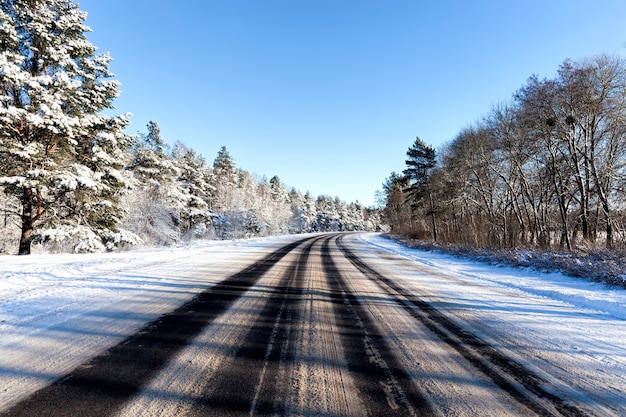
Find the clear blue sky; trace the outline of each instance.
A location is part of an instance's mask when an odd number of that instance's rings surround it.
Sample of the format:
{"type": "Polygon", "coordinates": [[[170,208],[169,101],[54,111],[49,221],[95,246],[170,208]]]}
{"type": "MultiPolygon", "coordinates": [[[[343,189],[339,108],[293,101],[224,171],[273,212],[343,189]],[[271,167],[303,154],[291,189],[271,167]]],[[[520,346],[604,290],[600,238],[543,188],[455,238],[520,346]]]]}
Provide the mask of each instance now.
{"type": "Polygon", "coordinates": [[[88,11],[89,39],[102,52],[110,52],[114,60],[110,66],[122,86],[122,94],[115,104],[117,113],[133,112],[131,133],[145,132],[147,121],[154,120],[160,125],[163,138],[172,145],[177,139],[206,157],[211,164],[221,146],[225,145],[239,167],[261,176],[278,175],[284,183],[314,195],[327,194],[371,206],[375,193],[392,171],[403,171],[405,155],[417,135],[435,148],[454,138],[461,129],[487,113],[493,104],[507,100],[533,74],[552,78],[565,58],[578,59],[604,53],[626,56],[626,0],[427,1],[370,0],[78,0],[82,10],[88,11]]]}

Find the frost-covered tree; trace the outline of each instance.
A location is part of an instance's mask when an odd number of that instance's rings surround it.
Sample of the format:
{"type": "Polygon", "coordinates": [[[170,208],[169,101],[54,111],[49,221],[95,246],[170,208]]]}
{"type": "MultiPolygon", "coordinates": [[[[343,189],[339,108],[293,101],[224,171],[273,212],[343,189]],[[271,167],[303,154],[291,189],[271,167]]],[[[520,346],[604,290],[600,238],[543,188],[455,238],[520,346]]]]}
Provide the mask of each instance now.
{"type": "Polygon", "coordinates": [[[138,135],[133,144],[132,155],[132,160],[127,168],[131,170],[136,178],[140,181],[142,188],[153,188],[157,189],[162,186],[164,181],[172,180],[177,173],[172,160],[166,152],[168,147],[161,136],[159,124],[151,120],[147,125],[147,133],[138,135]]]}
{"type": "Polygon", "coordinates": [[[181,172],[168,152],[166,143],[161,136],[159,127],[156,122],[152,121],[147,124],[147,134],[140,134],[136,139],[133,145],[132,160],[127,169],[133,173],[135,181],[132,194],[127,200],[128,208],[128,215],[125,220],[127,225],[144,239],[155,244],[168,244],[179,241],[182,223],[180,214],[185,210],[187,195],[177,180],[181,172]]]}
{"type": "Polygon", "coordinates": [[[204,237],[207,233],[207,227],[215,216],[209,208],[208,202],[215,188],[210,183],[210,171],[205,159],[193,150],[188,148],[181,143],[176,143],[173,148],[172,155],[175,163],[179,170],[178,185],[182,192],[182,202],[184,203],[180,215],[182,222],[183,233],[187,234],[191,237],[204,237]]]}
{"type": "Polygon", "coordinates": [[[293,188],[289,191],[289,197],[291,213],[291,217],[289,227],[289,233],[301,233],[308,230],[310,223],[310,218],[307,216],[304,197],[297,189],[293,188]]]}
{"type": "Polygon", "coordinates": [[[275,202],[288,203],[289,201],[289,196],[288,192],[284,186],[282,182],[278,176],[274,175],[269,181],[270,185],[270,190],[272,198],[275,202]]]}
{"type": "Polygon", "coordinates": [[[316,209],[315,212],[315,220],[312,221],[311,226],[312,231],[320,232],[339,231],[340,229],[340,222],[335,201],[333,198],[327,195],[321,195],[317,197],[315,204],[316,209]]]}
{"type": "Polygon", "coordinates": [[[234,160],[224,145],[219,151],[214,161],[211,178],[211,182],[215,189],[212,201],[212,208],[222,213],[232,209],[232,198],[237,182],[237,172],[234,160]]]}
{"type": "Polygon", "coordinates": [[[318,210],[317,211],[316,201],[309,191],[306,192],[303,198],[302,215],[301,219],[306,227],[302,227],[302,231],[313,231],[313,226],[315,222],[318,210]]]}
{"type": "Polygon", "coordinates": [[[0,3],[0,158],[2,165],[0,187],[19,204],[20,233],[19,254],[29,254],[34,237],[67,240],[69,234],[78,243],[74,250],[87,251],[108,248],[132,236],[119,229],[121,213],[118,202],[119,192],[128,184],[122,171],[124,152],[129,137],[122,131],[128,122],[124,116],[112,117],[101,114],[102,110],[112,108],[112,102],[119,94],[119,84],[108,69],[110,58],[108,54],[96,54],[96,48],[87,41],[85,34],[90,30],[84,23],[86,16],[72,0],[5,0],[0,3]]]}

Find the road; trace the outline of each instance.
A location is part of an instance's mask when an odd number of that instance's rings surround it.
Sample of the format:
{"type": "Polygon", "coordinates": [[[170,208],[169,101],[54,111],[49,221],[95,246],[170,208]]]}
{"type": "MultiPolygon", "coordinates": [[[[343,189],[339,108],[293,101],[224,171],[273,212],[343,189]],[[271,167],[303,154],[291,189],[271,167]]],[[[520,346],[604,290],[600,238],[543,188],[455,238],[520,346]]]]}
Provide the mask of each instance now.
{"type": "Polygon", "coordinates": [[[429,302],[432,295],[400,278],[398,266],[407,262],[388,253],[363,252],[358,243],[342,234],[309,236],[288,244],[265,255],[239,272],[226,276],[174,310],[147,324],[139,331],[3,411],[0,416],[271,416],[279,415],[332,416],[583,416],[597,414],[601,406],[570,392],[567,380],[547,380],[530,358],[521,358],[500,347],[504,344],[468,327],[439,304],[429,302]]]}

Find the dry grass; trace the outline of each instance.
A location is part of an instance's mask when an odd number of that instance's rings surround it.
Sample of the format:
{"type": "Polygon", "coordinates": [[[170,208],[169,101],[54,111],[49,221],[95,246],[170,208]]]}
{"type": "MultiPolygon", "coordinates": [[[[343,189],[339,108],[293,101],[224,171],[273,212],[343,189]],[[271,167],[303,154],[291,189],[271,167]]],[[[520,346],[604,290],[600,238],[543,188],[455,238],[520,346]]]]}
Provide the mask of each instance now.
{"type": "Polygon", "coordinates": [[[524,268],[530,268],[547,272],[560,272],[569,276],[581,278],[614,286],[618,286],[626,289],[626,252],[622,250],[612,250],[582,247],[573,252],[530,249],[502,249],[478,248],[434,242],[406,237],[401,235],[384,235],[389,238],[408,247],[432,251],[436,251],[492,264],[499,264],[524,268]]]}

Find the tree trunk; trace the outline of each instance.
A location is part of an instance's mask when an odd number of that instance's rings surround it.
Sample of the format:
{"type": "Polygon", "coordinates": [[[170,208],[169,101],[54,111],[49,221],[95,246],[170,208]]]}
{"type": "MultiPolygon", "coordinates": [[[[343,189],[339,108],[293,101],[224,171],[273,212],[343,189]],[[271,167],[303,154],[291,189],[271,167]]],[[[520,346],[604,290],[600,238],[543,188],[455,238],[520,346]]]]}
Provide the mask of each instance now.
{"type": "Polygon", "coordinates": [[[33,196],[32,189],[26,188],[24,191],[22,203],[21,227],[21,231],[18,255],[30,255],[31,251],[31,245],[33,229],[33,196]]]}
{"type": "Polygon", "coordinates": [[[430,212],[432,224],[433,236],[433,241],[437,243],[438,237],[438,235],[436,223],[436,219],[432,194],[430,187],[430,183],[428,186],[428,194],[430,206],[430,212]]]}
{"type": "Polygon", "coordinates": [[[604,200],[602,203],[603,210],[606,221],[606,248],[611,249],[613,248],[613,232],[612,219],[610,213],[609,203],[608,200],[604,200]]]}

